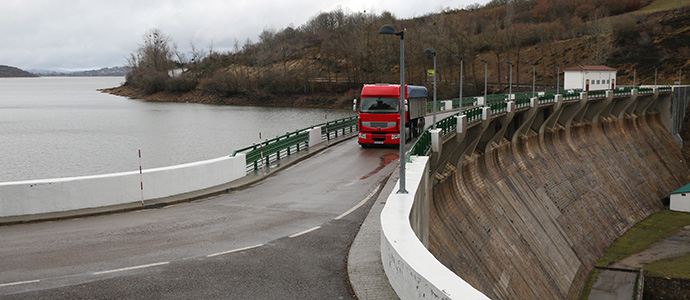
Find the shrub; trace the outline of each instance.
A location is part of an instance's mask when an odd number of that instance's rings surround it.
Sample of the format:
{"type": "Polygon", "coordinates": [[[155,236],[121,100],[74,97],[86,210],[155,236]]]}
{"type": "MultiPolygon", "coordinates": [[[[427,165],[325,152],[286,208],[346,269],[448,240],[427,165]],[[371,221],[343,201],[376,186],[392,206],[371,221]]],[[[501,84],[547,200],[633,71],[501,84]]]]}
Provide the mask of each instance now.
{"type": "Polygon", "coordinates": [[[183,93],[191,91],[195,89],[198,84],[197,80],[189,78],[185,76],[178,77],[168,78],[166,86],[166,91],[177,93],[183,93]]]}

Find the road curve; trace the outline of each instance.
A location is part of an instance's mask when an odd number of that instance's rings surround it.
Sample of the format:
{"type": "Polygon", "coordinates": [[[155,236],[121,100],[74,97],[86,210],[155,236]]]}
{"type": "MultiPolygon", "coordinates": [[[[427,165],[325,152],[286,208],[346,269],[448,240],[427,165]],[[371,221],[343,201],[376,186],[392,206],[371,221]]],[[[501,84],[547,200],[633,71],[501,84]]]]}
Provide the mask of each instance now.
{"type": "Polygon", "coordinates": [[[287,298],[316,299],[352,299],[345,268],[346,252],[382,183],[390,175],[380,171],[384,166],[397,158],[397,149],[385,148],[361,149],[353,138],[329,148],[246,189],[207,199],[160,208],[120,214],[0,227],[0,299],[140,298],[221,298],[264,299],[287,298]]]}

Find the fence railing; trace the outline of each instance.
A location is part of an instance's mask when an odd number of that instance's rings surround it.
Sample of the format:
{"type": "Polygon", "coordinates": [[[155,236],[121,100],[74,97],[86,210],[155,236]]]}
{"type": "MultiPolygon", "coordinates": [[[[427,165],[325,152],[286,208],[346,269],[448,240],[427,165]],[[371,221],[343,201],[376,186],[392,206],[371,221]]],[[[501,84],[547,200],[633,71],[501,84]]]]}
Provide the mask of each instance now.
{"type": "Polygon", "coordinates": [[[309,137],[308,130],[321,126],[321,140],[325,141],[355,132],[357,124],[357,116],[353,116],[315,125],[285,134],[266,141],[233,151],[232,157],[239,153],[244,153],[246,157],[247,171],[250,172],[269,165],[273,162],[278,161],[298,152],[308,148],[309,137]]]}
{"type": "Polygon", "coordinates": [[[606,96],[606,91],[589,91],[591,92],[587,92],[587,97],[588,99],[592,99],[605,98],[606,96]]]}
{"type": "Polygon", "coordinates": [[[551,94],[547,94],[549,95],[546,95],[538,97],[538,103],[541,104],[554,103],[555,101],[555,95],[551,94]]]}
{"type": "MultiPolygon", "coordinates": [[[[426,156],[431,148],[431,134],[427,128],[413,144],[407,154],[408,162],[411,155],[426,156]]],[[[489,102],[486,106],[490,107],[492,114],[504,112],[507,109],[508,95],[492,95],[486,98],[495,100],[489,102]],[[503,101],[496,101],[495,99],[501,99],[502,96],[503,101]]],[[[457,121],[456,117],[458,113],[437,122],[437,128],[441,128],[444,137],[452,133],[457,127],[457,121]]],[[[461,113],[466,115],[468,125],[481,120],[482,108],[478,106],[464,109],[461,113]]],[[[529,95],[525,94],[516,94],[514,101],[517,109],[521,109],[530,106],[530,100],[529,95]]],[[[555,93],[547,91],[544,95],[537,98],[539,104],[545,104],[555,102],[555,93]]],[[[579,90],[572,90],[572,92],[563,94],[562,95],[564,101],[575,100],[579,100],[581,96],[579,90]]],[[[633,87],[622,87],[614,90],[614,96],[630,95],[633,87]]],[[[590,91],[587,95],[587,99],[593,99],[606,97],[606,91],[590,91]]],[[[667,93],[673,91],[671,86],[658,87],[659,93],[667,93]]],[[[649,93],[654,91],[650,88],[641,88],[637,91],[641,93],[649,93]]],[[[463,98],[463,102],[470,99],[474,102],[474,97],[463,98]]],[[[456,97],[454,104],[459,102],[456,97]]]]}
{"type": "Polygon", "coordinates": [[[467,116],[467,120],[468,124],[471,124],[475,122],[480,120],[482,112],[481,107],[474,107],[466,110],[463,110],[463,113],[467,116]]]}
{"type": "MultiPolygon", "coordinates": [[[[326,141],[356,132],[357,124],[357,115],[319,124],[299,130],[287,133],[269,140],[243,148],[234,151],[232,155],[239,153],[246,153],[247,171],[250,172],[266,166],[273,162],[283,159],[288,156],[308,148],[309,137],[308,130],[321,126],[322,141],[326,141]]],[[[431,147],[431,136],[427,129],[414,143],[408,155],[426,155],[431,147]]],[[[485,106],[490,107],[492,114],[504,113],[507,109],[508,95],[489,95],[490,102],[485,106]]],[[[453,132],[457,127],[456,113],[437,122],[437,127],[442,129],[444,137],[453,132]]],[[[462,110],[467,117],[468,125],[481,120],[482,107],[473,107],[462,110]]],[[[531,99],[526,94],[517,94],[514,100],[517,109],[528,107],[531,99]]],[[[554,102],[555,98],[554,94],[547,91],[544,96],[537,97],[539,104],[544,104],[554,102]]],[[[631,94],[632,87],[622,87],[614,90],[614,96],[625,96],[631,94]]],[[[605,97],[607,91],[589,91],[588,99],[605,97]]],[[[562,94],[564,101],[581,99],[578,92],[562,94]]],[[[468,107],[474,105],[475,97],[467,97],[462,99],[463,107],[468,107]]],[[[661,93],[667,93],[672,91],[672,86],[659,86],[657,90],[661,93]]],[[[637,90],[642,94],[653,93],[653,88],[641,88],[637,90]]],[[[460,99],[451,99],[454,108],[459,107],[460,99]]]]}

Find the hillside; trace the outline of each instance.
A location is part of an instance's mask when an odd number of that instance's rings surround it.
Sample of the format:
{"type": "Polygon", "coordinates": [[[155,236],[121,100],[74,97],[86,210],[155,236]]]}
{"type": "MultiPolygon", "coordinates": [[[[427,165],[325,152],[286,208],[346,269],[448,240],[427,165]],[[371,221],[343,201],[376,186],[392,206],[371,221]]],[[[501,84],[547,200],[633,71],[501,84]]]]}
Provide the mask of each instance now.
{"type": "Polygon", "coordinates": [[[399,30],[405,28],[405,57],[406,83],[431,86],[431,78],[426,77],[425,71],[433,66],[433,59],[423,53],[426,48],[434,50],[438,61],[438,95],[440,99],[456,97],[459,83],[460,61],[452,57],[459,55],[463,61],[463,96],[483,94],[484,64],[479,58],[487,60],[489,93],[508,91],[509,61],[513,64],[512,83],[522,85],[513,91],[531,89],[533,66],[539,89],[556,89],[557,70],[578,65],[604,64],[618,69],[617,84],[626,85],[637,84],[653,84],[656,69],[658,84],[671,84],[678,79],[679,68],[687,67],[690,45],[690,0],[596,0],[494,0],[483,6],[475,5],[459,9],[447,8],[440,12],[406,20],[399,20],[389,13],[347,12],[341,9],[319,13],[302,26],[263,30],[257,42],[248,41],[227,53],[195,48],[189,53],[174,52],[172,38],[154,28],[130,58],[126,86],[149,98],[176,100],[188,92],[216,103],[237,103],[236,99],[262,106],[263,99],[293,99],[314,98],[317,105],[323,95],[330,95],[328,101],[346,107],[363,83],[399,81],[399,38],[377,34],[383,24],[391,24],[399,30]],[[185,69],[182,74],[171,78],[167,71],[176,68],[185,69]]]}
{"type": "Polygon", "coordinates": [[[38,77],[38,75],[33,74],[15,67],[8,66],[4,65],[0,65],[0,77],[38,77]]]}

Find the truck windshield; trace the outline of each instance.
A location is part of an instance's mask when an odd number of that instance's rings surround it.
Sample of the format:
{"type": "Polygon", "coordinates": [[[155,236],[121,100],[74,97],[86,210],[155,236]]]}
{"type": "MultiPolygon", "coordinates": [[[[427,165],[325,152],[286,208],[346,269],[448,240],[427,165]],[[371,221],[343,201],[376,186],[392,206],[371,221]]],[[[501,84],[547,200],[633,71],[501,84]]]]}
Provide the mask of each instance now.
{"type": "Polygon", "coordinates": [[[385,98],[380,96],[375,98],[362,98],[361,103],[361,107],[360,111],[366,113],[393,113],[398,112],[398,106],[399,98],[385,98]]]}

